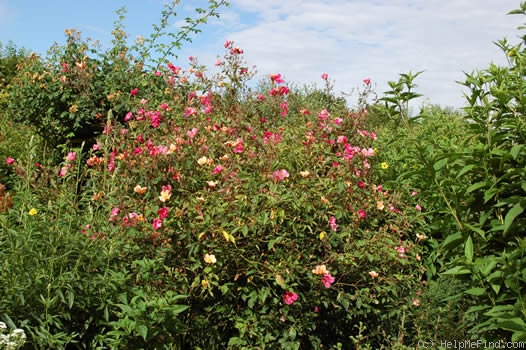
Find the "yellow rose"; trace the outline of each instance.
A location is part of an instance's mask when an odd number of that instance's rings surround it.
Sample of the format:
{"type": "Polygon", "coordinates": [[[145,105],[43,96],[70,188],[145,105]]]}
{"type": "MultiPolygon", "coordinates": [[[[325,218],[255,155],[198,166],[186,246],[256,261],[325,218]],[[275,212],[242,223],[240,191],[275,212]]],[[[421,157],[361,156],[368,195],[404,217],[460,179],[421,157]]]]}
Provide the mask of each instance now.
{"type": "Polygon", "coordinates": [[[162,191],[160,197],[159,195],[159,199],[161,202],[165,202],[170,199],[171,195],[172,194],[168,191],[162,191]]]}
{"type": "Polygon", "coordinates": [[[204,259],[205,262],[209,264],[215,264],[217,260],[216,259],[216,258],[214,254],[205,254],[204,259]]]}
{"type": "Polygon", "coordinates": [[[139,185],[138,185],[134,187],[134,191],[138,194],[142,195],[143,194],[147,191],[147,187],[143,187],[139,185]]]}
{"type": "Polygon", "coordinates": [[[372,278],[377,278],[379,275],[379,273],[375,271],[370,271],[369,274],[372,278]]]}
{"type": "Polygon", "coordinates": [[[322,275],[329,274],[329,272],[326,267],[326,265],[317,265],[312,271],[312,273],[318,275],[322,275]]]}

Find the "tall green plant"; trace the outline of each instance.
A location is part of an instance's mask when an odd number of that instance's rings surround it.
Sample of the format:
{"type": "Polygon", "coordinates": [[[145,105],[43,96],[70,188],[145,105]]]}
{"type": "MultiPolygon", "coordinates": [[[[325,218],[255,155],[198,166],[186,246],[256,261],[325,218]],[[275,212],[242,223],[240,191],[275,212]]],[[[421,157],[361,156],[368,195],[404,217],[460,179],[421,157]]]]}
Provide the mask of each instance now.
{"type": "Polygon", "coordinates": [[[417,86],[414,80],[423,72],[421,71],[415,73],[409,72],[400,74],[400,77],[398,81],[388,81],[388,85],[392,89],[385,92],[383,97],[377,101],[384,104],[382,110],[389,120],[393,122],[396,127],[403,123],[406,127],[409,121],[409,113],[410,111],[409,102],[417,98],[423,96],[413,91],[417,86]]]}
{"type": "MultiPolygon", "coordinates": [[[[479,302],[470,311],[479,315],[482,322],[475,327],[475,331],[482,332],[490,337],[511,332],[513,340],[526,340],[526,334],[526,262],[526,216],[523,211],[526,207],[526,148],[526,124],[524,119],[526,104],[524,77],[526,73],[526,53],[523,49],[523,43],[511,44],[505,39],[496,43],[508,57],[508,67],[501,67],[493,64],[485,70],[466,75],[464,84],[470,91],[467,97],[469,105],[465,110],[472,130],[477,139],[468,156],[462,157],[462,167],[457,174],[467,176],[471,179],[471,184],[466,190],[466,200],[470,216],[458,225],[463,227],[464,254],[455,261],[452,269],[447,273],[456,274],[468,274],[474,287],[464,293],[476,296],[479,302]]],[[[510,12],[510,14],[526,14],[526,3],[522,2],[521,9],[510,12]]]]}
{"type": "MultiPolygon", "coordinates": [[[[526,125],[524,119],[526,104],[524,77],[526,73],[526,53],[523,48],[524,43],[511,44],[505,39],[497,43],[508,59],[508,66],[490,65],[487,69],[467,74],[463,84],[468,90],[464,127],[467,133],[458,142],[443,149],[422,145],[416,152],[422,164],[407,172],[402,178],[409,179],[415,185],[420,184],[428,206],[426,215],[431,232],[439,240],[433,259],[435,266],[446,266],[444,274],[457,276],[470,284],[462,294],[475,305],[467,309],[466,320],[473,338],[493,340],[509,337],[517,341],[526,339],[526,295],[526,242],[524,236],[526,229],[526,210],[525,154],[526,125]]],[[[513,14],[526,14],[526,3],[522,3],[520,9],[509,13],[513,14]]]]}

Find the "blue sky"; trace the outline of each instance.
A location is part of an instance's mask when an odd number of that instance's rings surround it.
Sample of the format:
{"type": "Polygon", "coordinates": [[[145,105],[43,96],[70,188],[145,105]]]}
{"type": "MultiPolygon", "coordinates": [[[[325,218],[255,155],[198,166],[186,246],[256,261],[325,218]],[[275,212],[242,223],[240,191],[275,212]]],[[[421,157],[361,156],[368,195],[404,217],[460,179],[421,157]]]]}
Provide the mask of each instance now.
{"type": "MultiPolygon", "coordinates": [[[[426,96],[417,103],[429,103],[461,107],[464,103],[462,87],[454,82],[463,79],[463,72],[486,68],[490,62],[505,64],[505,58],[492,42],[506,37],[515,42],[519,33],[515,28],[526,21],[522,16],[507,16],[506,12],[519,7],[519,1],[511,0],[230,0],[231,7],[221,9],[222,17],[200,28],[204,31],[179,52],[179,65],[184,67],[190,55],[198,57],[201,63],[212,68],[217,56],[223,54],[223,44],[226,39],[232,40],[245,51],[245,58],[249,65],[256,65],[259,79],[273,73],[281,73],[286,80],[298,84],[323,84],[319,76],[326,71],[334,82],[336,92],[352,93],[353,89],[360,86],[363,78],[371,78],[380,93],[386,90],[388,80],[396,80],[399,73],[424,70],[417,82],[417,91],[426,96]]],[[[117,9],[123,6],[127,7],[126,24],[130,38],[151,33],[153,23],[158,23],[165,0],[87,0],[83,1],[59,0],[36,1],[32,0],[0,0],[0,42],[6,43],[11,40],[19,46],[44,54],[54,42],[65,43],[64,28],[78,28],[84,36],[109,44],[117,9]]],[[[179,16],[172,23],[171,27],[175,32],[185,16],[192,15],[193,8],[207,6],[207,0],[181,0],[178,9],[179,16]]],[[[353,103],[352,94],[348,101],[353,103]]]]}

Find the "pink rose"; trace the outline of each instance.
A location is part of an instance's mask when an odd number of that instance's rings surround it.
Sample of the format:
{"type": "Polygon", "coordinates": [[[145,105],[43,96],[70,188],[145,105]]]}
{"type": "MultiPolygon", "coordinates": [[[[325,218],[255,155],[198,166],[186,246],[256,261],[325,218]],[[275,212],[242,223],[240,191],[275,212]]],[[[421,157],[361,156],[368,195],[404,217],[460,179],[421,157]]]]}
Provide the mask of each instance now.
{"type": "Polygon", "coordinates": [[[333,276],[330,274],[325,274],[322,278],[322,283],[326,288],[330,288],[332,284],[333,284],[335,280],[333,276]]]}
{"type": "Polygon", "coordinates": [[[288,291],[283,295],[282,299],[285,304],[290,305],[294,303],[298,298],[298,296],[296,293],[288,291]]]}

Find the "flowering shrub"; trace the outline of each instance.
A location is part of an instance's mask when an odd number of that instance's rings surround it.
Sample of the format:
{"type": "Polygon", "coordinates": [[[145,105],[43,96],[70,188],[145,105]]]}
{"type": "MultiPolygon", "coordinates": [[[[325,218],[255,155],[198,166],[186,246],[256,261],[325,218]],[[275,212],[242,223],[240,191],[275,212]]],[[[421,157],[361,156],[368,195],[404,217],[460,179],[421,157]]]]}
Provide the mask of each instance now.
{"type": "MultiPolygon", "coordinates": [[[[61,162],[41,162],[29,148],[26,155],[7,155],[5,166],[22,175],[12,209],[0,218],[2,251],[0,257],[9,262],[9,275],[1,271],[1,313],[28,324],[29,343],[47,349],[79,343],[84,347],[133,348],[328,348],[369,346],[377,348],[416,344],[419,334],[405,332],[406,319],[423,305],[425,235],[414,219],[420,212],[414,202],[381,182],[375,172],[390,169],[375,150],[378,135],[365,124],[371,79],[362,80],[365,88],[356,110],[349,110],[341,99],[334,97],[328,73],[321,75],[325,90],[291,88],[284,76],[276,72],[252,91],[246,85],[255,72],[243,61],[243,49],[227,40],[224,55],[215,62],[220,72],[213,75],[192,56],[185,62],[162,62],[149,70],[138,60],[123,59],[112,63],[115,70],[104,87],[94,83],[100,80],[83,80],[82,71],[97,75],[100,63],[87,58],[56,65],[56,72],[79,74],[65,80],[75,86],[63,112],[55,111],[36,123],[47,129],[52,118],[85,112],[86,121],[73,118],[73,134],[93,123],[100,131],[84,155],[77,149],[67,149],[61,162]],[[71,103],[94,86],[101,87],[101,99],[82,100],[75,109],[71,103]]],[[[30,84],[65,84],[46,70],[42,77],[20,73],[17,89],[22,101],[30,84]]],[[[41,89],[43,102],[54,98],[50,90],[41,89]]]]}
{"type": "Polygon", "coordinates": [[[91,150],[87,163],[90,185],[83,190],[93,198],[98,193],[104,193],[89,204],[106,220],[88,222],[92,230],[110,230],[103,240],[125,243],[121,255],[135,268],[131,272],[137,286],[154,294],[169,291],[186,296],[189,307],[180,317],[187,335],[176,340],[190,346],[282,346],[288,347],[348,344],[359,331],[352,326],[362,321],[368,331],[360,330],[372,343],[385,346],[396,335],[406,309],[412,308],[422,285],[421,246],[408,218],[417,210],[401,202],[380,184],[372,183],[371,172],[376,159],[372,148],[377,135],[359,127],[359,116],[348,111],[336,114],[325,109],[315,110],[307,103],[300,106],[290,104],[285,114],[283,107],[294,94],[279,74],[270,75],[268,85],[263,84],[257,92],[241,94],[232,87],[252,74],[239,64],[242,50],[227,42],[225,55],[221,60],[222,73],[210,79],[193,57],[185,69],[169,64],[158,69],[165,93],[160,99],[145,92],[130,97],[136,101],[123,125],[109,116],[105,132],[91,150]]]}
{"type": "Polygon", "coordinates": [[[14,329],[7,334],[3,334],[7,330],[7,326],[4,322],[0,322],[0,348],[8,350],[16,350],[22,347],[25,342],[26,336],[24,330],[18,328],[14,329]]]}
{"type": "MultiPolygon", "coordinates": [[[[197,18],[186,18],[186,24],[176,33],[170,33],[172,41],[168,44],[158,40],[165,32],[171,17],[176,16],[175,8],[180,1],[170,1],[162,14],[161,22],[149,38],[140,38],[132,45],[127,44],[127,36],[124,30],[124,8],[118,11],[119,18],[113,31],[112,47],[104,51],[97,42],[82,38],[81,33],[75,29],[65,29],[66,45],[55,44],[44,59],[34,54],[23,60],[18,68],[18,74],[10,81],[8,106],[15,120],[31,126],[41,135],[45,137],[52,147],[68,142],[79,147],[83,141],[92,142],[94,137],[102,132],[102,121],[110,109],[121,121],[140,90],[152,89],[151,93],[162,95],[163,91],[154,88],[159,85],[147,83],[143,78],[145,66],[160,64],[171,54],[174,48],[179,48],[183,41],[191,41],[191,34],[199,32],[198,27],[210,18],[218,16],[217,9],[227,4],[225,1],[210,0],[207,9],[196,9],[197,18]],[[154,52],[162,57],[155,59],[149,58],[154,52]]],[[[155,71],[152,71],[152,81],[155,81],[155,71]]]]}

